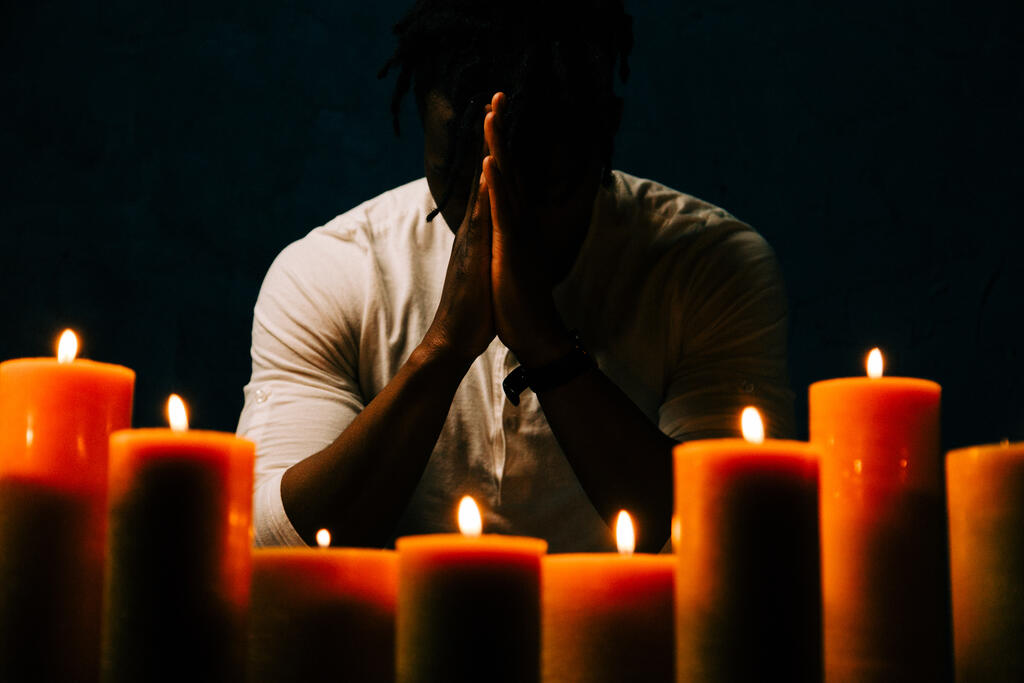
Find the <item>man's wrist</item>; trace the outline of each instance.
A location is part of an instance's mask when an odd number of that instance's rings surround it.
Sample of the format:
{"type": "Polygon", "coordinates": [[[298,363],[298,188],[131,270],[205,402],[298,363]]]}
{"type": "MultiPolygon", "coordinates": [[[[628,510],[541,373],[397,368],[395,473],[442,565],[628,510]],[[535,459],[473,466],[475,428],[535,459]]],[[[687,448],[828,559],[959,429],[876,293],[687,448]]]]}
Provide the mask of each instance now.
{"type": "Polygon", "coordinates": [[[575,348],[576,343],[572,335],[567,330],[557,334],[535,339],[529,344],[522,345],[518,348],[511,349],[521,365],[527,369],[543,367],[563,357],[575,348]]]}
{"type": "Polygon", "coordinates": [[[460,353],[452,347],[424,340],[413,351],[408,361],[415,369],[426,370],[435,370],[442,373],[457,376],[460,380],[464,376],[475,359],[460,353]]]}
{"type": "Polygon", "coordinates": [[[520,394],[529,387],[539,394],[557,388],[596,367],[596,363],[583,346],[578,333],[572,335],[572,346],[565,354],[541,365],[529,367],[522,365],[516,368],[503,380],[502,387],[509,401],[514,405],[518,405],[520,394]]]}

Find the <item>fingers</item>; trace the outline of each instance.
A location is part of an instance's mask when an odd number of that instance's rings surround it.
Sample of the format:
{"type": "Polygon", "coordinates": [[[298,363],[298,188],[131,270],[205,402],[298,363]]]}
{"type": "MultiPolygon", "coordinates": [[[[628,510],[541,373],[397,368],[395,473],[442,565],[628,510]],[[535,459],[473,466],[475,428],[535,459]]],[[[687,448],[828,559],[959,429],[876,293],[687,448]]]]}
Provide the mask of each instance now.
{"type": "Polygon", "coordinates": [[[484,232],[490,233],[489,225],[492,213],[489,186],[485,172],[482,172],[479,179],[479,183],[474,200],[474,209],[473,207],[470,223],[475,227],[487,228],[484,232]]]}
{"type": "Polygon", "coordinates": [[[465,213],[460,227],[471,224],[476,218],[478,212],[478,208],[482,197],[486,198],[486,181],[482,170],[481,173],[474,181],[471,186],[466,203],[465,213]]]}
{"type": "Polygon", "coordinates": [[[495,159],[499,167],[504,170],[509,169],[506,164],[507,156],[504,144],[504,140],[501,135],[500,129],[503,123],[505,100],[504,93],[498,92],[493,95],[489,108],[490,110],[485,116],[484,124],[485,140],[490,153],[495,159]]]}
{"type": "Polygon", "coordinates": [[[504,177],[493,155],[489,155],[483,161],[483,175],[486,185],[489,189],[488,194],[488,217],[492,218],[493,229],[499,233],[503,233],[509,226],[504,222],[511,219],[507,185],[504,177]]]}

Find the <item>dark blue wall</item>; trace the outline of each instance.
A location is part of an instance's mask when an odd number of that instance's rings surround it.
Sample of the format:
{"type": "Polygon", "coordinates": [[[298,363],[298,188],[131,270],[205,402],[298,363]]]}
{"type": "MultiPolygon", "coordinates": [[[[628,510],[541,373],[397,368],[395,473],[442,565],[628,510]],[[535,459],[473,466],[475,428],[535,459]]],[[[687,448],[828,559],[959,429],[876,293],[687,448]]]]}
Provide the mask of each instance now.
{"type": "MultiPolygon", "coordinates": [[[[392,82],[377,82],[376,71],[392,50],[390,27],[407,3],[243,0],[5,3],[0,18],[0,226],[0,358],[49,354],[59,329],[73,325],[84,338],[84,355],[137,369],[136,424],[160,424],[165,396],[175,390],[190,400],[195,426],[232,430],[249,370],[248,347],[252,305],[269,262],[284,245],[366,198],[421,174],[420,133],[408,106],[404,138],[394,139],[387,110],[392,82]]],[[[820,7],[822,3],[627,2],[636,19],[636,48],[616,166],[716,202],[759,229],[777,247],[792,301],[791,367],[801,419],[808,382],[862,372],[863,353],[875,344],[887,351],[892,373],[929,377],[945,385],[945,446],[1024,437],[1024,360],[1021,353],[1024,238],[1020,210],[1024,42],[1022,2],[982,3],[965,10],[947,2],[862,2],[820,7]]]]}

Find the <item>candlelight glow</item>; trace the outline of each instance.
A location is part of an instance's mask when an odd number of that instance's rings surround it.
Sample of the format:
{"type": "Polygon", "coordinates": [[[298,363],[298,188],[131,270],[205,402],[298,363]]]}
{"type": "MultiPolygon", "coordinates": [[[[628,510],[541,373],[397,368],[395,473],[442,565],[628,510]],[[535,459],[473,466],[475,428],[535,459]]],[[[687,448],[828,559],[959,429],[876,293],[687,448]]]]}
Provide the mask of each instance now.
{"type": "Polygon", "coordinates": [[[76,357],[78,350],[78,341],[74,332],[67,328],[61,335],[58,342],[57,359],[59,363],[64,364],[71,363],[76,357]]]}
{"type": "Polygon", "coordinates": [[[635,549],[635,536],[634,527],[630,515],[625,510],[621,510],[618,515],[616,525],[616,534],[617,546],[619,554],[623,556],[631,556],[635,549]]]}
{"type": "Polygon", "coordinates": [[[461,533],[466,536],[471,537],[477,537],[481,535],[482,529],[482,522],[479,510],[473,498],[469,496],[464,496],[460,502],[458,510],[458,522],[461,533]]]}
{"type": "Polygon", "coordinates": [[[170,427],[173,431],[182,432],[188,430],[188,418],[186,409],[183,400],[176,394],[171,394],[167,403],[167,415],[170,427]]]}
{"type": "Polygon", "coordinates": [[[331,535],[329,531],[325,528],[318,530],[316,536],[316,540],[318,547],[323,548],[329,547],[331,543],[331,535]]]}
{"type": "Polygon", "coordinates": [[[763,443],[765,436],[764,424],[759,411],[753,407],[746,407],[741,414],[741,427],[743,438],[750,443],[758,444],[763,443]]]}
{"type": "Polygon", "coordinates": [[[883,357],[879,348],[875,348],[870,351],[867,360],[867,373],[869,378],[876,379],[882,377],[884,364],[883,357]]]}

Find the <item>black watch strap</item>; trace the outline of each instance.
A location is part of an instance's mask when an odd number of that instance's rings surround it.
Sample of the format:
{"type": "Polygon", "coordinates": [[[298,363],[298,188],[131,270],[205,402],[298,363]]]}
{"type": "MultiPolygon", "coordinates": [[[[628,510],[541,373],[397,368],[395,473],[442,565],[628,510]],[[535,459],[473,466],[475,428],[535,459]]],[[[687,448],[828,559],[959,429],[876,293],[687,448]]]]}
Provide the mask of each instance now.
{"type": "Polygon", "coordinates": [[[573,332],[574,348],[562,357],[541,367],[528,370],[521,366],[514,369],[503,381],[502,386],[505,394],[510,402],[517,406],[520,401],[520,394],[528,387],[538,394],[567,383],[597,365],[593,358],[581,344],[579,333],[573,332]]]}

